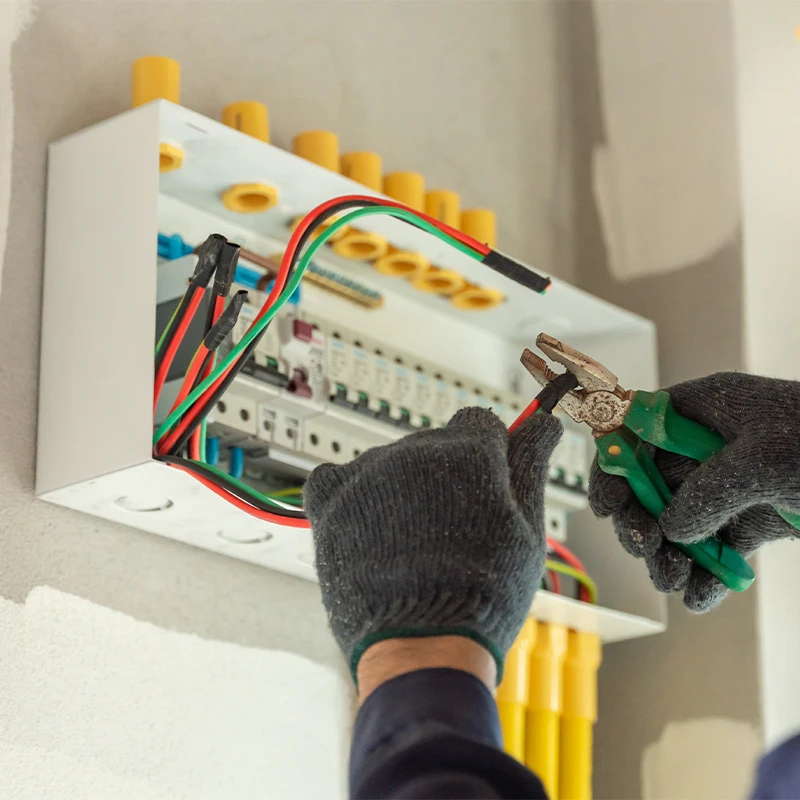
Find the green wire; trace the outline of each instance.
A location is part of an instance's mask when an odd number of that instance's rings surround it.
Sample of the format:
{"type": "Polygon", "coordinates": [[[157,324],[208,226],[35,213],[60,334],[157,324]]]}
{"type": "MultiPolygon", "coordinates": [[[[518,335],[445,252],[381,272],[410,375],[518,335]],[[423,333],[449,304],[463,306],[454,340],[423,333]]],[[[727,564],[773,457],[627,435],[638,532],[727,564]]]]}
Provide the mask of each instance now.
{"type": "MultiPolygon", "coordinates": [[[[268,495],[262,494],[247,484],[214,466],[192,459],[185,459],[187,462],[201,466],[207,471],[211,472],[219,477],[224,481],[234,485],[239,489],[259,501],[268,503],[279,509],[285,510],[268,495]]],[[[283,499],[282,502],[288,502],[283,499]]]]}
{"type": "Polygon", "coordinates": [[[570,566],[554,560],[545,560],[545,569],[549,571],[557,572],[572,578],[587,588],[589,596],[589,602],[593,604],[597,604],[598,594],[597,587],[594,581],[586,574],[570,566]]]}
{"type": "Polygon", "coordinates": [[[191,392],[179,406],[173,411],[156,431],[153,438],[155,444],[180,420],[183,415],[196,401],[239,356],[270,322],[300,284],[304,273],[317,251],[338,231],[360,218],[378,214],[388,215],[409,221],[460,251],[479,261],[483,260],[483,255],[444,232],[411,211],[392,207],[377,206],[360,209],[343,216],[318,235],[303,255],[284,290],[273,305],[228,354],[215,370],[191,392]]]}
{"type": "Polygon", "coordinates": [[[170,319],[162,332],[161,336],[158,341],[155,350],[155,354],[157,357],[166,337],[170,330],[176,318],[180,303],[176,307],[170,319]]]}

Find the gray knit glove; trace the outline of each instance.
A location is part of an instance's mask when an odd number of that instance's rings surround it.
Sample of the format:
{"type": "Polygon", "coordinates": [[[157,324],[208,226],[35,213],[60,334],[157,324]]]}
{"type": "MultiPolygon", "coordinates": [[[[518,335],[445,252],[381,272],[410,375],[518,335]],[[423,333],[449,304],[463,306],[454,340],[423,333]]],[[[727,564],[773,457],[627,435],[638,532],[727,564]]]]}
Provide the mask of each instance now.
{"type": "Polygon", "coordinates": [[[312,525],[318,579],[331,630],[355,675],[359,658],[372,643],[387,639],[451,634],[469,637],[489,650],[497,662],[499,682],[505,655],[526,618],[543,573],[545,557],[543,507],[548,461],[562,433],[561,423],[550,415],[537,414],[510,436],[501,421],[490,410],[471,408],[459,411],[444,428],[419,432],[386,446],[370,450],[344,466],[322,465],[313,471],[306,484],[303,502],[312,525]]]}
{"type": "Polygon", "coordinates": [[[590,479],[589,500],[594,513],[600,517],[612,516],[617,535],[624,548],[633,555],[645,559],[655,586],[662,592],[684,591],[684,603],[691,611],[704,612],[719,604],[728,593],[722,583],[696,566],[669,542],[693,543],[715,534],[746,556],[765,542],[800,535],[799,531],[777,514],[773,506],[800,513],[800,383],[734,373],[721,373],[668,388],[675,410],[719,432],[729,444],[701,465],[691,459],[657,450],[655,463],[670,488],[675,492],[673,500],[657,523],[642,509],[624,478],[604,474],[594,463],[590,479]]]}

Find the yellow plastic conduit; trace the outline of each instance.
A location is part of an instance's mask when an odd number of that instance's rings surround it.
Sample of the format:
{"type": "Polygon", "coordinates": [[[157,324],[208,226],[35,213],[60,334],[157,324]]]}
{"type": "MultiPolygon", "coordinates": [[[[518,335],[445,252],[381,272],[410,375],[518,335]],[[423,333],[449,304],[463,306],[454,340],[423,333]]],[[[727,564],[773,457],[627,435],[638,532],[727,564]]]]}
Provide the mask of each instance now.
{"type": "MultiPolygon", "coordinates": [[[[180,104],[180,66],[178,62],[170,58],[158,56],[146,56],[133,61],[131,76],[131,104],[133,108],[161,99],[177,104],[180,104]]],[[[159,147],[159,171],[163,173],[175,170],[182,166],[185,154],[178,145],[162,141],[159,147]]]]}
{"type": "Polygon", "coordinates": [[[563,676],[563,703],[561,727],[561,762],[559,774],[559,800],[592,800],[592,769],[593,725],[597,718],[597,671],[601,662],[601,643],[598,635],[570,630],[563,676]]]}
{"type": "Polygon", "coordinates": [[[529,682],[530,655],[536,641],[536,622],[528,618],[506,657],[503,681],[498,688],[496,697],[505,750],[520,762],[524,762],[525,742],[525,715],[528,698],[529,682]]]}
{"type": "MultiPolygon", "coordinates": [[[[374,266],[377,271],[383,274],[413,281],[423,276],[430,268],[430,262],[421,253],[406,251],[390,246],[386,255],[375,261],[374,266]]],[[[420,173],[399,171],[386,174],[383,178],[383,190],[386,195],[418,211],[422,211],[424,207],[424,178],[420,173]]]]}
{"type": "Polygon", "coordinates": [[[529,695],[526,719],[527,725],[525,763],[540,778],[549,797],[553,800],[557,800],[559,796],[558,778],[559,774],[559,726],[562,701],[562,673],[567,650],[568,632],[564,625],[539,622],[537,626],[536,644],[531,655],[529,681],[529,695]]]}

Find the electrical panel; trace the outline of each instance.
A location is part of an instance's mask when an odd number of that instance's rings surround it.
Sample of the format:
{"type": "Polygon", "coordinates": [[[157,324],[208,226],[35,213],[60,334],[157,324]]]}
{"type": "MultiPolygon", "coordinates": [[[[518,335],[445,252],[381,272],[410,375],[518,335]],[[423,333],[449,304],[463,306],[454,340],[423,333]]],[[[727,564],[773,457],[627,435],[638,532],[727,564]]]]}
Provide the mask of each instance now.
{"type": "MultiPolygon", "coordinates": [[[[179,106],[158,100],[60,140],[50,146],[36,493],[43,499],[314,581],[311,533],[257,520],[222,500],[189,476],[153,459],[153,336],[173,312],[196,262],[192,250],[214,232],[243,247],[234,289],[246,288],[249,296],[227,347],[239,340],[261,307],[270,281],[264,261],[281,256],[295,220],[323,201],[346,194],[373,194],[346,178],[179,106]],[[232,203],[230,186],[272,186],[274,203],[266,213],[247,213],[248,195],[240,192],[232,203]],[[159,175],[158,162],[166,147],[182,155],[178,167],[159,175]],[[64,347],[65,331],[81,348],[64,347]]],[[[345,463],[366,450],[445,423],[458,409],[474,405],[491,408],[506,424],[514,420],[539,389],[518,363],[521,351],[544,330],[620,369],[623,384],[650,389],[655,381],[655,340],[653,324],[556,279],[545,298],[521,287],[417,229],[392,219],[372,217],[364,221],[363,239],[383,238],[399,251],[420,255],[445,275],[459,274],[469,287],[491,285],[497,305],[487,310],[456,304],[326,246],[318,252],[297,292],[276,316],[248,362],[209,415],[208,436],[217,465],[262,491],[295,490],[315,466],[324,462],[345,463]]],[[[602,590],[599,606],[544,592],[536,593],[537,617],[599,633],[605,642],[663,630],[663,604],[607,531],[584,513],[591,439],[565,419],[565,435],[552,460],[545,502],[548,535],[571,543],[584,541],[602,590]]],[[[184,352],[169,377],[154,419],[162,421],[175,399],[186,362],[184,352]]]]}

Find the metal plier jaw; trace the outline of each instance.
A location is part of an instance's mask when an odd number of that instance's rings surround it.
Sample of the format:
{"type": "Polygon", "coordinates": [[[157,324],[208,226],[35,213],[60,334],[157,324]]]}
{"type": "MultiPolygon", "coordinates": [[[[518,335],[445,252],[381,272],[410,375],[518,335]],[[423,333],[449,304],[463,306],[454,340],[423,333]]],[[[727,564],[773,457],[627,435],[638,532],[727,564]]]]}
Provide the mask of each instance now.
{"type": "MultiPolygon", "coordinates": [[[[539,349],[553,361],[562,365],[578,380],[579,388],[569,391],[557,405],[575,421],[588,424],[597,437],[621,427],[630,408],[633,392],[624,390],[617,382],[617,377],[608,369],[589,357],[549,335],[542,333],[537,338],[536,343],[539,349]]],[[[538,383],[544,387],[558,376],[542,358],[528,349],[524,349],[520,361],[538,383]]]]}

